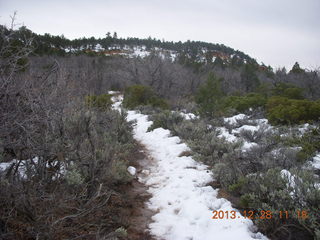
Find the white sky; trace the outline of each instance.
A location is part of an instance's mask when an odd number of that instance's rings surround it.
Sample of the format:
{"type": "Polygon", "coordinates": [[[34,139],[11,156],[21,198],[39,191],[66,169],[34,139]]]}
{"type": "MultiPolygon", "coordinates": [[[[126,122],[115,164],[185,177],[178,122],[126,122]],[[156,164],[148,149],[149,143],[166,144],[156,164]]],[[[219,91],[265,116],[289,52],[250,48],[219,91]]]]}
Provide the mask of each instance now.
{"type": "Polygon", "coordinates": [[[290,69],[296,60],[302,67],[309,68],[320,67],[320,0],[93,0],[89,1],[79,0],[0,0],[0,24],[8,24],[14,11],[18,12],[18,22],[23,24],[36,33],[49,33],[55,35],[63,34],[70,39],[86,36],[104,37],[107,32],[117,32],[119,37],[140,37],[145,38],[150,36],[155,38],[176,41],[197,40],[215,43],[221,43],[244,52],[257,60],[273,67],[285,66],[290,69]]]}

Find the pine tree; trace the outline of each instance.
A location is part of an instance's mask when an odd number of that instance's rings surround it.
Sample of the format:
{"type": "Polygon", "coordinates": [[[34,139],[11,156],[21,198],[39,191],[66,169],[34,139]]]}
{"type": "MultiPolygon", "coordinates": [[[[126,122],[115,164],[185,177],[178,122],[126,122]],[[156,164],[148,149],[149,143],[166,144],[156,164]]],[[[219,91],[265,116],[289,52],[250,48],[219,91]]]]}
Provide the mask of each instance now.
{"type": "Polygon", "coordinates": [[[259,85],[260,83],[259,79],[256,74],[255,69],[255,67],[251,64],[246,64],[241,74],[241,81],[245,88],[246,93],[247,92],[251,92],[255,90],[259,85]]]}
{"type": "Polygon", "coordinates": [[[196,96],[196,101],[199,105],[200,109],[200,113],[203,115],[209,116],[213,116],[217,114],[221,109],[222,99],[224,95],[223,90],[222,92],[221,84],[222,78],[217,78],[213,73],[209,73],[208,79],[206,83],[201,86],[196,96]]]}
{"type": "Polygon", "coordinates": [[[298,62],[295,62],[295,63],[289,73],[300,74],[298,73],[303,73],[306,72],[302,69],[301,68],[298,62]]]}

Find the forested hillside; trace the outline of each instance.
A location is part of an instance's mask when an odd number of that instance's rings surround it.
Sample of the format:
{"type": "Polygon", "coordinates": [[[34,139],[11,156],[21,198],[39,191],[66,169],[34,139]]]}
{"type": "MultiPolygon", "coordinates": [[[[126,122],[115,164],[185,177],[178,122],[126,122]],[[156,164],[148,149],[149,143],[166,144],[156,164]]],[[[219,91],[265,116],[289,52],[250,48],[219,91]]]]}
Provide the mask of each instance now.
{"type": "MultiPolygon", "coordinates": [[[[271,239],[320,239],[319,190],[320,148],[320,69],[302,69],[297,62],[291,69],[274,69],[261,63],[242,52],[220,44],[190,41],[184,42],[170,42],[153,39],[123,38],[107,33],[105,38],[85,38],[70,40],[62,36],[39,35],[24,27],[15,30],[0,26],[0,202],[0,239],[152,239],[161,238],[163,219],[159,218],[166,207],[155,207],[155,199],[150,196],[154,222],[142,221],[149,226],[148,231],[127,218],[138,207],[149,201],[148,196],[132,191],[137,185],[143,183],[149,194],[167,193],[160,188],[163,175],[156,175],[161,167],[169,166],[172,172],[175,168],[164,163],[168,158],[171,162],[185,159],[188,164],[175,167],[186,173],[191,169],[197,169],[199,175],[176,175],[181,179],[186,176],[186,181],[177,182],[177,188],[186,183],[197,184],[194,191],[209,191],[215,203],[226,199],[247,219],[258,227],[250,236],[264,238],[261,233],[271,239]],[[174,145],[183,141],[187,146],[182,151],[170,152],[166,155],[150,151],[158,144],[147,145],[149,139],[156,141],[159,134],[164,139],[170,135],[174,145]],[[139,166],[138,161],[149,159],[138,173],[131,166],[139,166]],[[262,210],[268,217],[260,218],[262,210]],[[205,176],[205,181],[194,176],[205,176]]],[[[177,208],[172,209],[174,216],[185,218],[183,205],[177,197],[177,208]]],[[[172,237],[175,228],[168,226],[166,236],[172,237]]],[[[196,236],[191,233],[192,239],[207,239],[211,236],[196,236]]],[[[222,205],[213,209],[212,205],[206,211],[218,210],[222,205]]],[[[168,145],[161,145],[161,149],[169,149],[168,145]]],[[[165,205],[173,205],[169,200],[165,205]]]]}

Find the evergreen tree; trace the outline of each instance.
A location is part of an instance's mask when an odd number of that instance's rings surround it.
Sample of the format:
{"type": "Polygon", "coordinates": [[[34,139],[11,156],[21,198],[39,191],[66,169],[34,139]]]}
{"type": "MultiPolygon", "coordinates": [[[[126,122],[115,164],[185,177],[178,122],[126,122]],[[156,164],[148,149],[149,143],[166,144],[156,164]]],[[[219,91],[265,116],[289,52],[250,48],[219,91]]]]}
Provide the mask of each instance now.
{"type": "Polygon", "coordinates": [[[208,79],[205,84],[204,84],[200,87],[198,92],[196,95],[196,101],[199,106],[200,112],[200,114],[207,116],[213,116],[218,114],[221,109],[222,101],[224,94],[222,90],[221,85],[222,78],[217,78],[213,73],[209,73],[208,79]]]}
{"type": "Polygon", "coordinates": [[[224,63],[222,59],[218,56],[217,58],[216,56],[216,58],[213,64],[215,65],[213,66],[217,66],[223,68],[224,68],[224,63]]]}
{"type": "Polygon", "coordinates": [[[295,62],[295,63],[289,73],[300,74],[298,73],[303,73],[306,72],[302,69],[301,68],[298,62],[295,62]]]}
{"type": "Polygon", "coordinates": [[[255,90],[259,85],[260,83],[259,79],[256,74],[255,67],[254,65],[250,64],[246,64],[241,74],[241,81],[244,87],[246,92],[251,92],[255,90]]]}

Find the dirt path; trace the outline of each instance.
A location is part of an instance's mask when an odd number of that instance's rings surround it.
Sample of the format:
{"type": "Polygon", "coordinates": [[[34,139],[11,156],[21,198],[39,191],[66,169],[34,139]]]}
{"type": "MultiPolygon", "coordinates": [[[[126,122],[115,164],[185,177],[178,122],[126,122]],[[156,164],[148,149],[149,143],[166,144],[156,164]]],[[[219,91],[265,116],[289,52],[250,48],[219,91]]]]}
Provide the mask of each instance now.
{"type": "Polygon", "coordinates": [[[130,202],[129,210],[128,215],[128,220],[129,228],[127,229],[128,235],[128,239],[133,240],[151,240],[156,239],[151,236],[148,230],[148,226],[151,221],[151,218],[154,214],[154,212],[147,208],[146,203],[150,198],[152,196],[147,192],[148,188],[144,184],[138,181],[138,177],[143,178],[148,168],[153,164],[153,160],[146,154],[146,150],[142,145],[138,143],[138,149],[132,158],[130,165],[135,167],[137,170],[137,176],[132,182],[131,186],[127,190],[128,201],[130,202]]]}
{"type": "MultiPolygon", "coordinates": [[[[191,156],[183,156],[183,153],[190,150],[186,144],[182,142],[180,138],[176,136],[171,136],[170,131],[162,128],[158,128],[148,132],[148,128],[153,124],[146,115],[133,111],[127,111],[127,121],[135,121],[133,132],[135,140],[141,143],[137,156],[130,157],[134,160],[129,163],[138,170],[137,180],[131,183],[130,198],[131,208],[129,220],[130,224],[126,224],[129,235],[129,239],[155,239],[155,237],[150,236],[150,232],[159,239],[185,239],[210,240],[214,237],[216,239],[267,239],[260,233],[253,232],[253,222],[240,215],[236,218],[219,219],[218,221],[212,221],[212,211],[236,211],[228,200],[223,198],[217,198],[218,190],[208,185],[214,180],[212,175],[207,166],[195,161],[191,156]],[[146,203],[148,203],[148,208],[146,208],[146,203]],[[147,194],[149,191],[152,195],[147,194]],[[148,210],[153,209],[155,212],[148,210]],[[145,145],[145,149],[141,146],[145,145]]],[[[120,107],[122,98],[114,99],[113,108],[121,111],[120,107]]]]}

